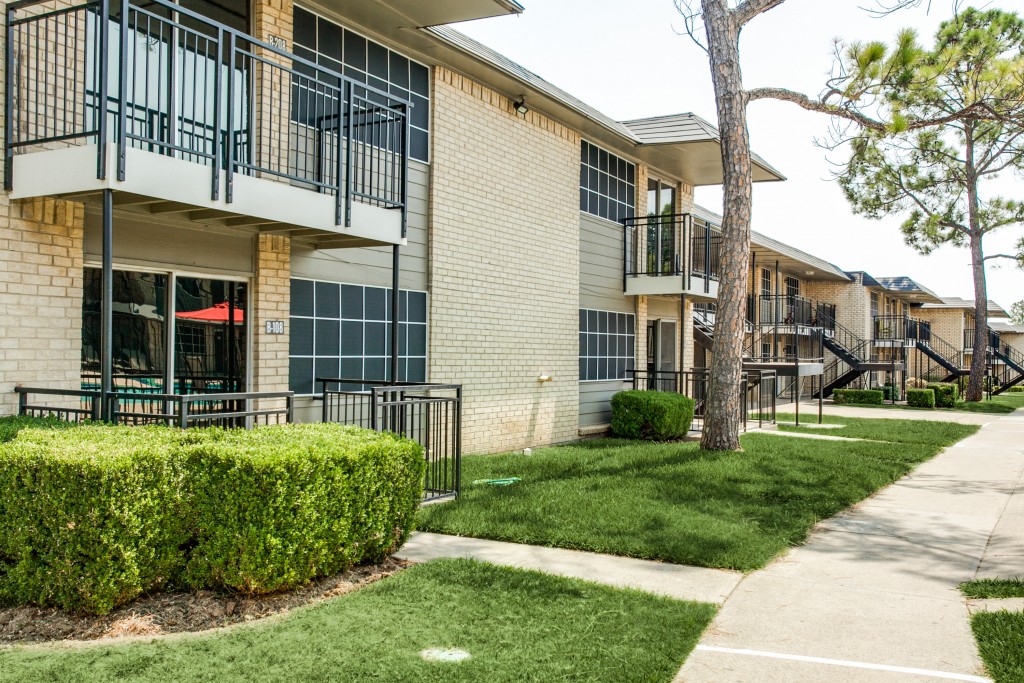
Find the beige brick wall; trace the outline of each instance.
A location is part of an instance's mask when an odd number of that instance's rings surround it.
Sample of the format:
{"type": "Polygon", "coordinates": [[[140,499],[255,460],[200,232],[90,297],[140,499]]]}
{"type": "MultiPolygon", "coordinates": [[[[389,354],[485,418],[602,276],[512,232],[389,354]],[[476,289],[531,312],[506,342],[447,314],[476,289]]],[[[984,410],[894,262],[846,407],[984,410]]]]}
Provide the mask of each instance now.
{"type": "Polygon", "coordinates": [[[837,323],[864,339],[870,339],[872,330],[872,323],[870,309],[870,291],[859,282],[840,282],[808,280],[802,283],[803,290],[808,298],[836,305],[836,317],[837,323]]]}
{"type": "Polygon", "coordinates": [[[965,325],[963,311],[959,309],[932,309],[922,308],[911,311],[913,316],[931,323],[931,332],[943,340],[962,349],[965,325]]]}
{"type": "MultiPolygon", "coordinates": [[[[256,274],[253,279],[252,310],[252,391],[274,392],[289,390],[289,344],[288,325],[290,305],[290,239],[282,236],[261,235],[256,238],[256,274]],[[285,322],[285,335],[268,335],[265,330],[268,320],[280,320],[285,322]]],[[[266,409],[280,405],[284,402],[268,400],[260,407],[266,409]]]]}
{"type": "Polygon", "coordinates": [[[515,114],[510,99],[443,68],[435,68],[430,233],[430,380],[464,383],[463,445],[466,452],[493,452],[574,439],[578,428],[579,135],[536,113],[515,114]],[[552,376],[551,382],[538,382],[541,374],[552,376]]]}
{"type": "Polygon", "coordinates": [[[5,322],[0,328],[0,414],[11,414],[17,411],[17,398],[13,391],[15,385],[70,389],[80,389],[82,296],[82,254],[84,210],[81,204],[50,199],[11,201],[5,193],[0,195],[0,312],[5,322]]]}

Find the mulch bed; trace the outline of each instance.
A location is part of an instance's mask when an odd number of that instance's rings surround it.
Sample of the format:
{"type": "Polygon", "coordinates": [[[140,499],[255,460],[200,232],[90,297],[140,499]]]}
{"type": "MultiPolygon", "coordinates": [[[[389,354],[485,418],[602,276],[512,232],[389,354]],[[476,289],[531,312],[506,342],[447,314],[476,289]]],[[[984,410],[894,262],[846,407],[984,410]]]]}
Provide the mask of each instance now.
{"type": "Polygon", "coordinates": [[[341,595],[391,575],[407,567],[411,564],[390,558],[380,564],[357,567],[337,575],[318,580],[294,590],[261,596],[203,591],[195,593],[167,592],[144,596],[132,603],[102,616],[79,615],[59,609],[32,607],[0,608],[0,645],[23,644],[59,641],[94,640],[130,636],[155,636],[186,632],[197,632],[257,620],[341,595]]]}

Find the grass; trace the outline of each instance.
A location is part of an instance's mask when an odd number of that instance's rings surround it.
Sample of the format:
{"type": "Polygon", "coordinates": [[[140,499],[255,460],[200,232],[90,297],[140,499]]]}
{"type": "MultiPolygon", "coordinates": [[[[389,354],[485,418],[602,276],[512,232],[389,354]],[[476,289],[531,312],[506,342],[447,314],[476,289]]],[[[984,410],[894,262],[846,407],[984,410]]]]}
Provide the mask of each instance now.
{"type": "Polygon", "coordinates": [[[979,579],[960,584],[959,588],[966,597],[980,599],[1024,598],[1024,579],[979,579]]]}
{"type": "Polygon", "coordinates": [[[883,409],[922,410],[932,410],[950,412],[964,412],[994,414],[1008,414],[1019,408],[1024,408],[1024,393],[1009,393],[1007,394],[997,395],[979,402],[959,402],[955,408],[936,408],[932,409],[909,406],[902,404],[895,404],[885,403],[881,405],[859,404],[848,404],[849,407],[883,409]]]}
{"type": "Polygon", "coordinates": [[[972,617],[971,624],[982,660],[995,683],[1019,683],[1024,680],[1024,613],[1018,612],[999,611],[975,613],[972,617]]]}
{"type": "Polygon", "coordinates": [[[714,605],[676,601],[634,591],[619,590],[579,581],[463,560],[443,560],[417,566],[355,592],[267,623],[243,626],[218,633],[109,646],[0,649],[2,680],[70,682],[245,681],[366,681],[455,683],[461,681],[670,681],[713,616],[714,605]],[[467,649],[472,658],[459,663],[424,662],[419,652],[432,647],[467,649]]]}
{"type": "Polygon", "coordinates": [[[791,414],[778,414],[779,431],[819,434],[852,438],[868,439],[905,444],[922,444],[943,447],[953,444],[974,433],[980,428],[976,425],[964,425],[952,423],[918,420],[902,420],[845,417],[834,415],[823,415],[822,422],[829,424],[843,424],[842,428],[823,429],[810,426],[817,423],[817,416],[802,415],[801,420],[805,423],[798,427],[794,425],[780,423],[793,421],[795,416],[791,414]]]}
{"type": "MultiPolygon", "coordinates": [[[[463,461],[463,481],[520,476],[521,481],[507,488],[467,484],[459,501],[422,508],[417,519],[419,529],[450,534],[591,551],[692,565],[749,570],[757,569],[788,548],[804,541],[811,527],[904,475],[915,465],[934,456],[941,447],[973,432],[976,428],[955,426],[951,433],[919,442],[906,442],[896,449],[890,443],[821,441],[752,433],[742,436],[743,454],[700,451],[695,443],[661,444],[604,439],[534,450],[532,457],[519,454],[466,457],[463,461]]],[[[898,432],[886,426],[886,433],[898,432]]]]}

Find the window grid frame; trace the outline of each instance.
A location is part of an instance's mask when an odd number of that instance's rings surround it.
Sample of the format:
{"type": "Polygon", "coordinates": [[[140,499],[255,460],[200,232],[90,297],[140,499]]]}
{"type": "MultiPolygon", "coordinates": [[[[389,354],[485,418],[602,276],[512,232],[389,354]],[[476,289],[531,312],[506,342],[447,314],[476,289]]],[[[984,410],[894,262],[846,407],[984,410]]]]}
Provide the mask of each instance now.
{"type": "Polygon", "coordinates": [[[579,313],[578,335],[579,339],[579,358],[578,379],[579,383],[621,381],[628,381],[628,372],[636,368],[636,314],[596,309],[580,308],[579,313]],[[605,369],[605,375],[611,375],[607,370],[610,361],[615,361],[616,369],[615,376],[602,376],[601,368],[605,369]],[[597,324],[597,330],[590,330],[590,313],[594,313],[597,324]],[[615,338],[616,354],[609,354],[611,338],[615,338]],[[592,337],[597,351],[596,355],[589,352],[592,337]],[[611,331],[610,316],[614,316],[616,320],[615,331],[611,331]],[[619,354],[620,340],[624,340],[625,354],[619,354]],[[597,377],[590,378],[591,365],[597,370],[597,377]],[[605,316],[604,331],[601,331],[601,316],[605,316]],[[618,370],[619,361],[624,361],[621,374],[618,370]],[[603,335],[605,354],[600,352],[603,335]]]}
{"type": "Polygon", "coordinates": [[[309,46],[297,38],[293,38],[292,45],[314,54],[313,62],[336,71],[334,64],[322,64],[323,59],[341,65],[341,73],[358,81],[361,77],[364,84],[369,84],[369,79],[373,78],[387,83],[382,90],[407,100],[415,106],[415,96],[424,99],[427,113],[426,128],[416,125],[410,112],[409,123],[410,131],[420,131],[426,135],[425,151],[422,159],[413,155],[410,138],[409,158],[427,164],[431,164],[432,84],[430,66],[408,56],[344,24],[309,7],[296,4],[293,12],[305,12],[317,19],[316,42],[319,43],[319,19],[331,23],[343,33],[348,32],[361,37],[367,44],[364,52],[365,68],[360,68],[346,63],[344,46],[341,47],[340,61],[319,50],[319,46],[309,46]],[[388,77],[382,78],[369,72],[369,62],[370,42],[387,51],[388,77]],[[392,54],[408,62],[408,86],[402,86],[393,82],[391,78],[391,62],[392,54]],[[426,95],[415,92],[412,86],[412,67],[413,63],[425,69],[427,74],[426,95]],[[360,76],[352,76],[353,72],[360,76]]]}
{"type": "Polygon", "coordinates": [[[582,139],[580,161],[580,212],[617,223],[635,217],[637,196],[636,191],[636,164],[582,139]],[[619,176],[618,172],[613,176],[610,171],[613,161],[615,166],[623,165],[623,177],[619,176]],[[602,169],[602,154],[607,158],[606,170],[602,169]],[[590,162],[595,156],[597,160],[596,166],[590,162]],[[602,191],[602,179],[607,190],[602,191]],[[613,197],[612,188],[613,184],[616,189],[613,197]]]}
{"type": "MultiPolygon", "coordinates": [[[[312,284],[311,315],[300,315],[289,311],[289,336],[294,326],[294,320],[311,320],[310,338],[311,354],[294,353],[293,345],[289,342],[289,389],[291,389],[291,365],[293,359],[311,361],[311,393],[294,392],[296,397],[318,397],[316,377],[317,360],[337,361],[339,369],[339,378],[366,380],[367,360],[383,361],[385,378],[389,370],[391,338],[390,329],[391,322],[390,288],[354,283],[305,278],[290,278],[290,286],[296,279],[312,284]],[[317,321],[336,322],[338,326],[337,355],[317,355],[317,321]],[[318,315],[316,307],[318,284],[338,287],[338,316],[318,315]],[[360,347],[361,355],[343,354],[343,322],[357,322],[363,324],[360,347]],[[359,288],[362,292],[362,318],[345,317],[342,291],[345,286],[359,288]],[[384,324],[384,349],[382,354],[367,355],[367,323],[384,324]],[[369,289],[380,290],[384,293],[385,307],[384,319],[369,319],[366,314],[367,294],[369,289]],[[344,377],[340,370],[344,359],[359,359],[361,363],[361,377],[344,377]]],[[[429,296],[425,290],[399,289],[399,297],[406,297],[405,320],[399,319],[399,377],[404,376],[409,382],[410,362],[422,360],[423,380],[412,380],[426,382],[429,356],[429,296]],[[410,294],[423,294],[424,321],[409,321],[411,311],[408,303],[410,294]],[[409,355],[413,326],[423,327],[423,354],[409,355]],[[402,340],[402,325],[405,325],[405,336],[402,340]],[[405,353],[400,353],[404,344],[405,353]]]]}

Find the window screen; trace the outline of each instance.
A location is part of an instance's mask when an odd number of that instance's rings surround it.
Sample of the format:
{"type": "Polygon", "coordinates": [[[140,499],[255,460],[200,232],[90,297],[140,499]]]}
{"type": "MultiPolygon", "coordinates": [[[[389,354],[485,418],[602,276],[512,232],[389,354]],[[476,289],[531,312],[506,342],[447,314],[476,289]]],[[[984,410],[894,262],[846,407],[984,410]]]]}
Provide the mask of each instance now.
{"type": "Polygon", "coordinates": [[[628,162],[584,140],[581,145],[580,198],[580,210],[616,222],[634,216],[635,196],[635,166],[628,162]]]}
{"type": "MultiPolygon", "coordinates": [[[[335,23],[296,6],[294,12],[294,51],[298,56],[397,97],[411,102],[409,152],[411,158],[426,162],[429,158],[430,84],[429,71],[427,67],[335,23]]],[[[300,108],[292,114],[301,118],[305,110],[300,108]]],[[[312,112],[316,107],[306,107],[312,112]]]]}
{"type": "Polygon", "coordinates": [[[580,309],[579,318],[579,377],[581,381],[614,380],[627,379],[629,371],[634,370],[635,328],[635,316],[631,314],[585,309],[580,309]]]}
{"type": "MultiPolygon", "coordinates": [[[[391,289],[300,279],[291,279],[290,349],[290,389],[299,395],[318,394],[322,389],[315,378],[336,378],[372,381],[390,380],[391,289]]],[[[400,290],[399,345],[399,381],[422,382],[426,380],[427,336],[427,301],[425,292],[400,290]]]]}

